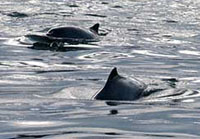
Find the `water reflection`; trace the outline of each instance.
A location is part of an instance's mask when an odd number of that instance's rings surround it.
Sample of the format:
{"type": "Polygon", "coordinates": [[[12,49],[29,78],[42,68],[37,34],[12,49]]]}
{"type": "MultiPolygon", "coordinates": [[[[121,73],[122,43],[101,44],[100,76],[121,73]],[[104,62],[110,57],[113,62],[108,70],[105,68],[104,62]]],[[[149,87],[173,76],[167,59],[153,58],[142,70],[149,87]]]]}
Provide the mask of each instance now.
{"type": "Polygon", "coordinates": [[[41,127],[44,127],[55,126],[63,124],[60,122],[46,121],[19,121],[10,123],[12,126],[22,127],[26,128],[24,127],[39,127],[37,126],[41,127]]]}
{"type": "Polygon", "coordinates": [[[41,43],[37,42],[38,43],[34,43],[32,47],[28,47],[35,50],[46,50],[55,51],[62,52],[73,51],[88,50],[98,48],[98,46],[95,46],[93,47],[89,45],[88,46],[84,45],[74,46],[70,45],[68,46],[64,46],[64,44],[52,44],[50,45],[45,43],[41,43]]]}

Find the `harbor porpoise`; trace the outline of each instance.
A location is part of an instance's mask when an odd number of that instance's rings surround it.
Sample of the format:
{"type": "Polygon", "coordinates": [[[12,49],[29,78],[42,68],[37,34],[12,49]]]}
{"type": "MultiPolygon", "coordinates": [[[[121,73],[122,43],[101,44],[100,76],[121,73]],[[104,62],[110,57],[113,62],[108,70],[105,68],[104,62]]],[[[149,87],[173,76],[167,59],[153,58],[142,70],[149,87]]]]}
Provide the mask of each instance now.
{"type": "Polygon", "coordinates": [[[130,78],[130,79],[124,77],[118,74],[116,66],[111,72],[105,85],[101,91],[96,94],[95,95],[93,98],[99,100],[118,100],[127,101],[139,99],[142,95],[144,91],[147,87],[144,83],[134,78],[130,78]]]}
{"type": "Polygon", "coordinates": [[[71,42],[75,41],[80,42],[92,42],[99,41],[98,31],[100,26],[99,23],[96,23],[96,24],[89,28],[89,30],[87,30],[77,27],[60,27],[54,28],[49,30],[46,35],[49,39],[54,40],[59,40],[63,42],[71,42]]]}
{"type": "Polygon", "coordinates": [[[99,28],[100,24],[98,22],[88,29],[84,29],[79,27],[74,26],[60,27],[50,29],[47,33],[43,35],[38,34],[29,34],[25,36],[25,40],[27,41],[19,41],[24,44],[30,44],[30,42],[33,46],[28,48],[30,48],[40,50],[44,50],[61,51],[78,50],[82,50],[86,48],[84,48],[79,47],[79,48],[76,47],[72,47],[72,50],[69,45],[88,44],[92,42],[96,42],[100,41],[100,37],[101,35],[99,32],[99,28]],[[67,47],[63,44],[68,43],[67,47]]]}

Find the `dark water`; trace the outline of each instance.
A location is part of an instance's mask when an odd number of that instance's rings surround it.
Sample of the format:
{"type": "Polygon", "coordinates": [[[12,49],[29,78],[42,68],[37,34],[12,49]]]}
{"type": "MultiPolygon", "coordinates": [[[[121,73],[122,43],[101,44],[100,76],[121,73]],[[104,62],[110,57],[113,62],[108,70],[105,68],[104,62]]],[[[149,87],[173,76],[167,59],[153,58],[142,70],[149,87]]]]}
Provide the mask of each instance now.
{"type": "Polygon", "coordinates": [[[200,82],[200,48],[199,43],[200,35],[200,2],[187,0],[183,1],[159,0],[133,0],[111,1],[96,0],[94,1],[86,0],[78,1],[56,0],[8,0],[0,2],[0,104],[0,138],[64,138],[68,137],[93,138],[134,138],[167,138],[171,137],[184,138],[199,138],[200,134],[199,102],[200,98],[199,88],[200,82]],[[81,44],[73,47],[88,48],[86,49],[70,49],[63,52],[46,50],[39,50],[29,49],[30,45],[26,45],[19,42],[28,34],[44,33],[52,27],[65,26],[79,26],[84,28],[88,28],[96,23],[100,23],[100,32],[109,34],[101,37],[101,41],[90,44],[81,44]],[[108,75],[113,67],[118,67],[120,74],[129,77],[135,77],[142,81],[148,85],[148,90],[158,90],[153,94],[133,102],[111,102],[91,100],[91,97],[104,85],[108,75]]]}

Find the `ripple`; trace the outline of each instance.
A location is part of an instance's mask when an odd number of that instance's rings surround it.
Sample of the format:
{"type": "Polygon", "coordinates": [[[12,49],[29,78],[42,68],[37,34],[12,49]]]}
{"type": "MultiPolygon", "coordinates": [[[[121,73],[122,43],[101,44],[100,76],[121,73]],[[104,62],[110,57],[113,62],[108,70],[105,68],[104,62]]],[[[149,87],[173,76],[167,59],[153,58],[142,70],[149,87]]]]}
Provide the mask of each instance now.
{"type": "MultiPolygon", "coordinates": [[[[20,43],[21,37],[17,38],[11,38],[7,39],[2,43],[4,44],[12,46],[24,46],[25,43],[21,43],[21,41],[20,43]]],[[[26,43],[26,45],[31,45],[27,43],[26,43]]]]}
{"type": "Polygon", "coordinates": [[[163,22],[172,23],[178,23],[178,21],[174,20],[169,20],[171,19],[167,20],[167,19],[162,21],[165,21],[163,22]]]}
{"type": "Polygon", "coordinates": [[[123,7],[119,5],[116,5],[111,8],[123,8],[123,7]]]}
{"type": "Polygon", "coordinates": [[[80,7],[78,5],[74,4],[68,4],[68,6],[72,8],[75,8],[80,7]]]}
{"type": "Polygon", "coordinates": [[[2,61],[0,64],[1,65],[12,67],[23,67],[29,65],[27,66],[36,67],[42,67],[46,68],[49,67],[48,64],[44,63],[45,62],[35,61],[2,61]]]}
{"type": "Polygon", "coordinates": [[[23,18],[28,17],[28,15],[24,13],[18,12],[12,12],[5,15],[12,17],[23,18]]]}
{"type": "Polygon", "coordinates": [[[187,103],[194,102],[196,97],[200,97],[200,92],[195,90],[185,89],[169,89],[161,91],[160,92],[151,96],[151,95],[148,97],[144,99],[147,102],[183,102],[187,103]]]}
{"type": "Polygon", "coordinates": [[[77,57],[80,59],[84,60],[88,60],[92,61],[91,60],[95,62],[110,61],[110,60],[119,59],[131,57],[135,57],[133,56],[128,55],[130,54],[115,52],[116,53],[108,52],[100,51],[102,52],[97,52],[84,55],[77,57]]]}
{"type": "Polygon", "coordinates": [[[106,18],[108,16],[96,14],[84,14],[87,16],[92,16],[97,17],[106,18]]]}
{"type": "Polygon", "coordinates": [[[155,53],[150,50],[133,50],[132,53],[134,53],[146,55],[150,56],[161,57],[174,58],[178,58],[178,56],[172,55],[159,54],[155,53]]]}
{"type": "Polygon", "coordinates": [[[36,74],[49,73],[50,73],[57,72],[55,73],[62,72],[72,72],[77,71],[79,70],[74,70],[70,69],[72,70],[68,69],[70,70],[44,70],[36,71],[36,74]]]}
{"type": "Polygon", "coordinates": [[[61,43],[61,45],[56,43],[52,45],[50,44],[44,43],[40,43],[36,42],[38,43],[34,43],[32,47],[28,47],[35,50],[45,50],[56,51],[61,52],[74,51],[78,51],[85,50],[96,49],[100,47],[93,45],[65,45],[61,43]]]}
{"type": "Polygon", "coordinates": [[[99,89],[99,87],[95,87],[95,85],[91,85],[93,84],[89,85],[81,86],[72,87],[68,87],[61,90],[53,93],[49,95],[48,96],[48,97],[57,98],[75,99],[80,100],[91,100],[92,96],[94,96],[94,95],[99,89]]]}
{"type": "Polygon", "coordinates": [[[200,54],[200,52],[198,51],[184,50],[180,50],[179,53],[188,55],[192,55],[199,56],[200,54]]]}
{"type": "Polygon", "coordinates": [[[53,121],[17,121],[15,122],[16,121],[8,123],[12,126],[23,127],[39,127],[37,126],[43,127],[56,126],[64,124],[63,122],[53,121]]]}

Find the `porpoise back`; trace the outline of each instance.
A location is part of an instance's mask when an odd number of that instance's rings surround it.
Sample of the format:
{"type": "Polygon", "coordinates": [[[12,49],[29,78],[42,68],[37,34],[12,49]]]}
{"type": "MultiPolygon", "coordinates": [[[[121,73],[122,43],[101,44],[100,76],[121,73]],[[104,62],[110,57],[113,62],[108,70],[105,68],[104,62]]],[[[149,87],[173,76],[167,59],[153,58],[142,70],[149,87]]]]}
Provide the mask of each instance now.
{"type": "Polygon", "coordinates": [[[62,27],[54,28],[49,30],[46,35],[49,37],[59,38],[68,39],[80,39],[95,40],[98,36],[99,23],[96,24],[89,28],[89,30],[85,30],[81,28],[77,27],[62,27]]]}
{"type": "Polygon", "coordinates": [[[111,72],[105,85],[103,89],[94,96],[94,99],[101,100],[118,100],[127,101],[139,99],[142,95],[147,86],[142,82],[136,79],[132,78],[128,79],[119,75],[117,71],[117,68],[114,68],[111,72]]]}

